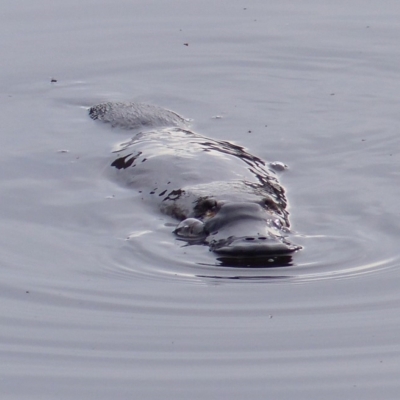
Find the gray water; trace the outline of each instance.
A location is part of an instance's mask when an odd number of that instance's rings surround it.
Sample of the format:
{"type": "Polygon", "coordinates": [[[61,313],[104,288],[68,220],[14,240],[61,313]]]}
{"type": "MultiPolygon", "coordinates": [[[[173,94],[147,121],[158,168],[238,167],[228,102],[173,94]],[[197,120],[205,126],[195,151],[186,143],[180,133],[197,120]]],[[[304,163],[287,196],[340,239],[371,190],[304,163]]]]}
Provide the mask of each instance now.
{"type": "Polygon", "coordinates": [[[400,5],[394,1],[233,1],[67,1],[3,1],[0,6],[0,44],[2,51],[0,161],[0,276],[0,393],[2,399],[222,399],[378,399],[397,399],[400,387],[399,210],[399,181],[400,5]],[[142,204],[134,193],[109,177],[110,152],[115,144],[129,138],[129,134],[92,121],[87,116],[87,107],[105,100],[145,102],[171,109],[192,120],[192,129],[204,135],[237,143],[265,160],[283,162],[290,167],[278,176],[287,191],[295,241],[305,247],[293,257],[292,267],[247,269],[218,267],[214,256],[203,246],[185,247],[171,235],[175,221],[142,204]]]}

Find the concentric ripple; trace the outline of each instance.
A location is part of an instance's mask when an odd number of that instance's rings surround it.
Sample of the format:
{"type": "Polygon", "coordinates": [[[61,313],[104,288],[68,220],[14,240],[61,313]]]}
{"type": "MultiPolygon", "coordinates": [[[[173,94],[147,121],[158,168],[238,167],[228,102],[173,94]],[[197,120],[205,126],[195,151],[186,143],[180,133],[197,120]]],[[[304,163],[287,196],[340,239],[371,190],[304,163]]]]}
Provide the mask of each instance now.
{"type": "Polygon", "coordinates": [[[168,226],[160,226],[156,232],[145,231],[140,234],[132,234],[115,250],[112,263],[115,269],[113,273],[126,275],[132,279],[139,277],[158,280],[169,279],[195,282],[199,280],[208,278],[226,280],[233,280],[275,282],[281,281],[297,283],[331,279],[347,279],[366,274],[372,274],[395,267],[399,263],[400,259],[394,242],[391,253],[387,253],[387,245],[385,254],[379,252],[375,240],[366,237],[318,235],[314,236],[298,235],[294,236],[296,243],[302,245],[303,249],[289,256],[274,258],[265,258],[254,261],[249,265],[240,259],[222,259],[210,252],[206,246],[200,245],[188,245],[174,238],[168,226]]]}

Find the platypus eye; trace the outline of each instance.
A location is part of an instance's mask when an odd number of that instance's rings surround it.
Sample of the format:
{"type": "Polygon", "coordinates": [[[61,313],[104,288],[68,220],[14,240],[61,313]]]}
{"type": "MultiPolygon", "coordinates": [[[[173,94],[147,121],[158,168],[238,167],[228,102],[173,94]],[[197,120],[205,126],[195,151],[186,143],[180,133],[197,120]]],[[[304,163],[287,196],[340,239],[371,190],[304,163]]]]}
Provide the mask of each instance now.
{"type": "Polygon", "coordinates": [[[213,199],[206,199],[201,202],[201,207],[205,210],[214,210],[217,206],[217,201],[213,199]]]}
{"type": "Polygon", "coordinates": [[[276,210],[278,209],[278,206],[276,202],[273,198],[269,197],[265,197],[262,202],[263,205],[269,209],[276,210]]]}
{"type": "Polygon", "coordinates": [[[194,214],[195,218],[204,217],[206,213],[212,212],[216,210],[218,205],[217,201],[215,199],[209,198],[198,199],[196,206],[194,208],[194,214]]]}

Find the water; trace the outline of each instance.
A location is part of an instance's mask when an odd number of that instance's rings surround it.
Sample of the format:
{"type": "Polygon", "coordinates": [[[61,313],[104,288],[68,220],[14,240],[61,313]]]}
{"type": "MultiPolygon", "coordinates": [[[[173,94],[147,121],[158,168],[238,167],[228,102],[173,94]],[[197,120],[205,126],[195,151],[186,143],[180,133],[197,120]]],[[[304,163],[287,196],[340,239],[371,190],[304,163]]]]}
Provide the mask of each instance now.
{"type": "Polygon", "coordinates": [[[0,44],[3,50],[1,91],[0,244],[1,279],[0,284],[0,394],[6,399],[135,398],[233,398],[394,399],[398,396],[400,301],[398,291],[399,271],[398,174],[400,163],[398,136],[399,50],[399,7],[396,2],[351,1],[328,4],[309,2],[190,2],[71,1],[58,4],[42,0],[37,3],[4,1],[1,6],[0,44]],[[233,141],[266,160],[283,162],[290,167],[278,177],[287,190],[295,241],[305,247],[293,257],[293,267],[253,269],[219,267],[207,249],[198,246],[184,247],[171,236],[174,221],[155,212],[127,188],[110,179],[109,167],[111,147],[129,137],[129,133],[113,130],[87,118],[87,107],[105,100],[133,100],[163,106],[192,119],[192,129],[208,137],[233,141]]]}

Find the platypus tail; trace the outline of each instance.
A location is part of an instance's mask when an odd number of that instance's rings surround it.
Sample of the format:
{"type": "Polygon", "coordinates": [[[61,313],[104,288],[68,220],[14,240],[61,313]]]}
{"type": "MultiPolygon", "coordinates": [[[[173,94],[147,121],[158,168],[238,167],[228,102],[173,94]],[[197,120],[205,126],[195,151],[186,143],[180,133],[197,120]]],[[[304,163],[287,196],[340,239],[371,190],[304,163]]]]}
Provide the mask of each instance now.
{"type": "Polygon", "coordinates": [[[89,116],[94,120],[100,120],[113,126],[128,130],[137,129],[144,127],[150,128],[169,127],[187,128],[189,124],[189,121],[172,111],[155,106],[146,104],[138,103],[107,102],[92,106],[89,110],[89,116]]]}

